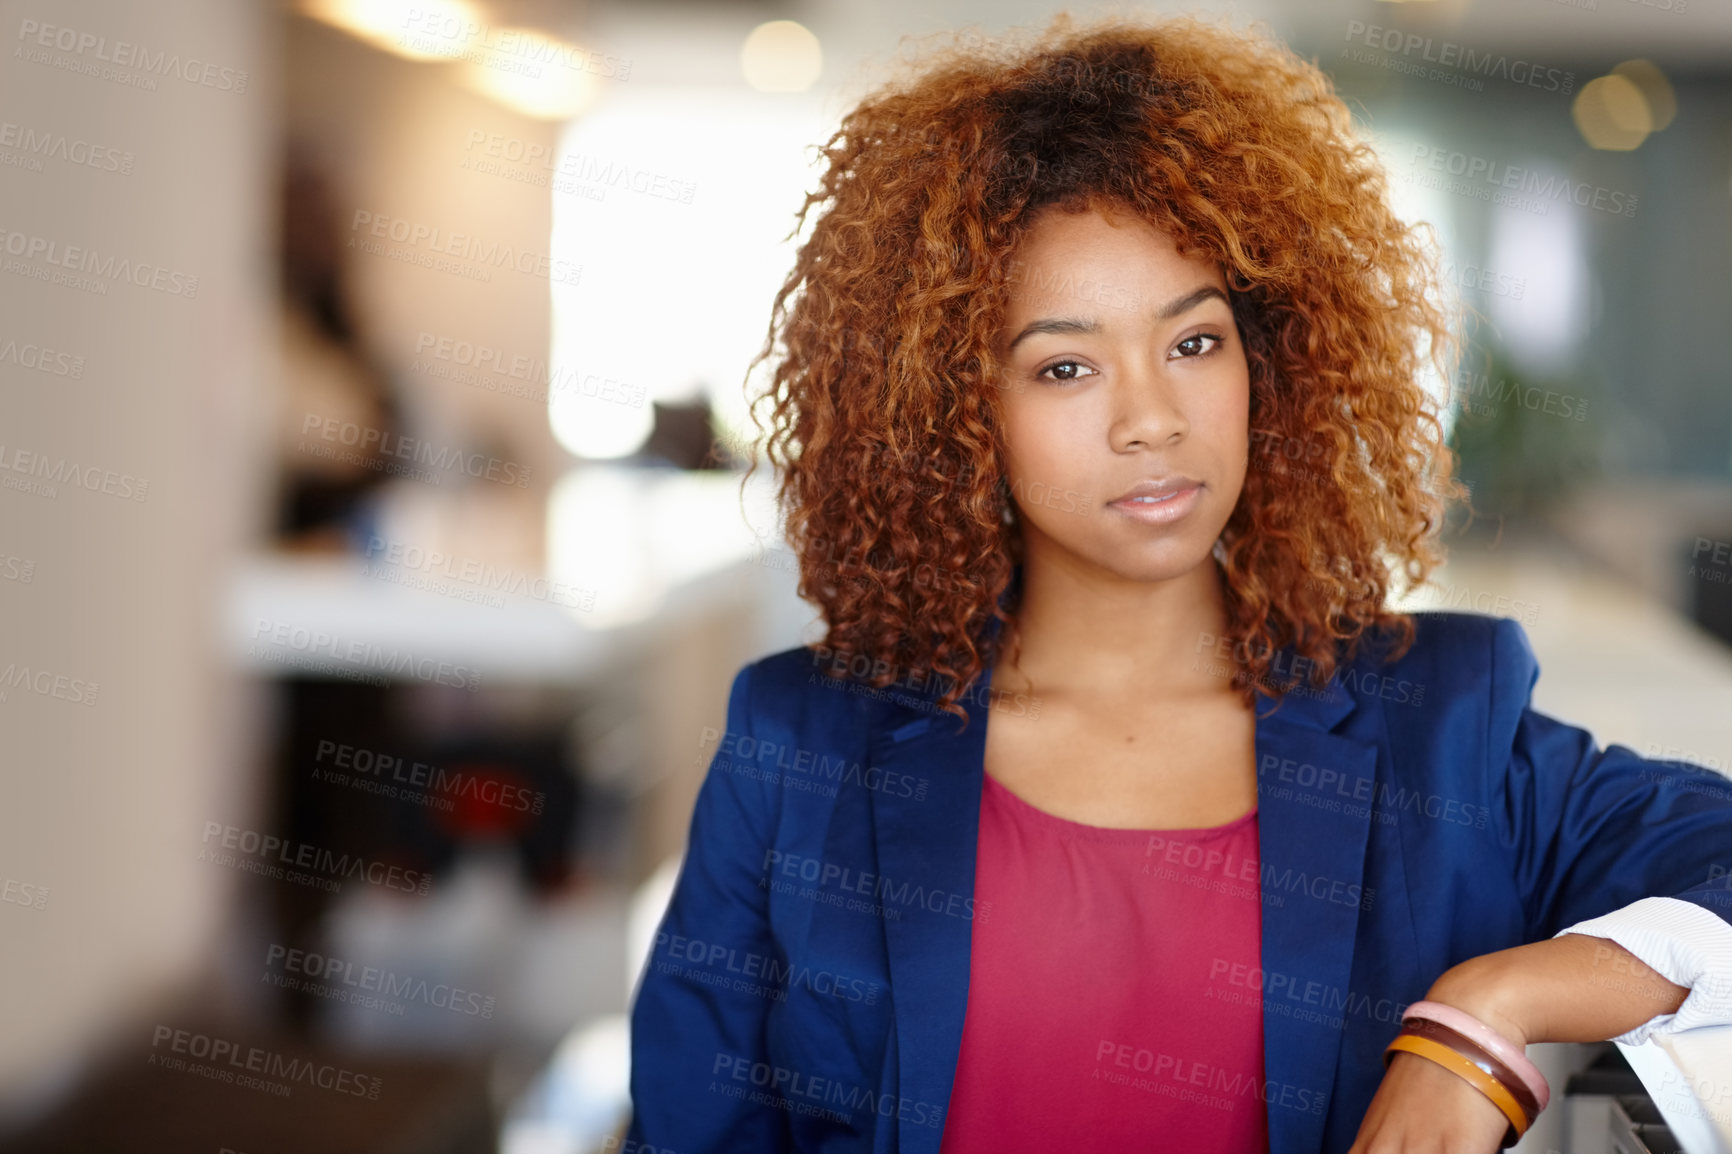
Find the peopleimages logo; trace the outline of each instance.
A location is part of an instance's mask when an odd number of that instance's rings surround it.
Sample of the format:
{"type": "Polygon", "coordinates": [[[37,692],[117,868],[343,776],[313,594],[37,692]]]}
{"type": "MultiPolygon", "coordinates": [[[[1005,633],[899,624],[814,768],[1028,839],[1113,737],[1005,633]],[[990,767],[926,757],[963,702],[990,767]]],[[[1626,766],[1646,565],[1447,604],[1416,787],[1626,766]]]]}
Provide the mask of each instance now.
{"type": "Polygon", "coordinates": [[[421,332],[417,338],[411,368],[431,376],[544,403],[553,395],[596,400],[642,409],[647,395],[646,388],[568,366],[553,367],[544,359],[508,353],[493,346],[421,332]]]}
{"type": "Polygon", "coordinates": [[[266,981],[279,987],[302,990],[314,995],[381,1010],[400,1016],[404,1013],[404,1003],[412,1002],[473,1017],[492,1018],[495,1011],[496,997],[442,983],[430,983],[424,978],[399,975],[384,967],[357,966],[354,962],[271,943],[266,950],[266,981]]]}
{"type": "Polygon", "coordinates": [[[461,17],[443,5],[409,6],[403,17],[398,42],[421,51],[498,67],[514,56],[522,67],[510,69],[535,78],[541,75],[538,64],[548,63],[625,82],[629,79],[633,61],[558,42],[521,28],[491,26],[461,17]]]}
{"type": "Polygon", "coordinates": [[[1408,181],[1545,216],[1551,203],[1563,200],[1578,206],[1628,218],[1636,216],[1638,196],[1554,174],[1542,174],[1530,167],[1516,166],[1472,154],[1421,144],[1415,146],[1411,171],[1404,177],[1408,181]],[[1453,179],[1435,178],[1420,170],[1423,161],[1425,168],[1453,179]]]}
{"type": "Polygon", "coordinates": [[[973,897],[904,880],[898,883],[885,876],[801,855],[766,849],[759,886],[777,893],[786,893],[884,916],[889,920],[899,919],[904,909],[918,909],[971,920],[978,914],[983,923],[989,920],[990,902],[977,903],[973,897]],[[837,890],[874,899],[883,904],[872,905],[829,892],[832,886],[837,890]],[[802,889],[773,878],[774,873],[811,884],[802,889]]]}
{"type": "Polygon", "coordinates": [[[1472,264],[1458,265],[1452,261],[1445,265],[1443,275],[1446,281],[1465,290],[1482,292],[1488,295],[1520,300],[1524,298],[1527,286],[1526,278],[1498,272],[1472,264]]]}
{"type": "Polygon", "coordinates": [[[247,92],[248,72],[161,50],[151,51],[148,47],[63,26],[22,19],[16,39],[24,44],[15,50],[14,57],[116,80],[153,90],[156,84],[148,78],[173,76],[191,84],[239,93],[247,92]],[[36,49],[51,49],[84,59],[53,58],[36,49]],[[146,73],[146,78],[115,72],[115,68],[146,73]],[[90,61],[116,66],[106,70],[90,61]]]}
{"type": "MultiPolygon", "coordinates": [[[[1343,1016],[1361,1016],[1381,1022],[1391,1023],[1401,1021],[1408,1004],[1388,997],[1374,998],[1368,994],[1344,990],[1317,981],[1215,957],[1211,963],[1209,981],[1213,987],[1225,979],[1225,984],[1260,995],[1259,1001],[1265,1006],[1287,1002],[1314,1008],[1333,1019],[1337,1029],[1343,1016]]],[[[1212,988],[1204,997],[1233,1002],[1233,998],[1220,998],[1212,988]]]]}
{"type": "Polygon", "coordinates": [[[1348,22],[1344,40],[1358,40],[1366,46],[1401,58],[1413,58],[1459,72],[1487,78],[1501,78],[1512,83],[1567,95],[1574,91],[1574,72],[1544,67],[1518,58],[1513,60],[1505,54],[1479,51],[1459,43],[1354,20],[1348,22]]]}
{"type": "Polygon", "coordinates": [[[310,435],[331,443],[398,460],[411,460],[417,464],[448,472],[460,472],[472,478],[489,480],[521,488],[528,487],[532,467],[518,463],[381,429],[308,412],[304,414],[301,430],[303,441],[310,435]]]}
{"type": "Polygon", "coordinates": [[[330,892],[340,892],[341,880],[359,880],[385,888],[422,895],[429,893],[432,874],[336,851],[214,821],[205,822],[199,859],[283,880],[285,866],[324,874],[324,878],[305,878],[330,892]],[[218,850],[239,851],[240,859],[233,853],[222,853],[218,850]],[[211,846],[212,838],[218,839],[216,847],[211,846]]]}
{"type": "Polygon", "coordinates": [[[1241,1098],[1254,1097],[1264,1103],[1316,1114],[1323,1114],[1327,1096],[1316,1090],[1287,1084],[1181,1056],[1156,1051],[1112,1039],[1101,1039],[1097,1046],[1095,1079],[1157,1093],[1225,1112],[1233,1110],[1241,1098]],[[1128,1071],[1151,1076],[1145,1080],[1103,1069],[1109,1062],[1128,1071]]]}
{"type": "Polygon", "coordinates": [[[390,790],[389,796],[403,795],[404,800],[444,802],[438,808],[453,809],[450,799],[460,799],[470,804],[538,815],[545,809],[545,795],[492,777],[443,767],[322,738],[315,749],[314,780],[332,780],[353,775],[337,784],[364,783],[390,790]],[[414,789],[427,790],[429,795],[414,794],[414,789]]]}
{"type": "Polygon", "coordinates": [[[0,672],[0,702],[5,702],[9,690],[22,689],[43,696],[89,706],[95,706],[99,687],[97,683],[10,661],[0,672]]]}
{"type": "Polygon", "coordinates": [[[85,357],[27,342],[22,343],[12,338],[5,338],[0,344],[0,364],[10,363],[26,369],[54,376],[82,378],[85,366],[85,357]]]}
{"type": "Polygon", "coordinates": [[[581,281],[582,265],[538,251],[523,249],[435,226],[365,210],[356,210],[351,225],[349,246],[442,271],[453,271],[482,281],[491,280],[491,268],[508,267],[524,275],[575,286],[581,281]],[[368,238],[387,239],[403,247],[391,250],[372,243],[368,238]],[[455,262],[440,258],[456,258],[455,262]]]}
{"type": "Polygon", "coordinates": [[[8,262],[5,271],[18,275],[27,275],[106,295],[108,282],[126,281],[136,286],[190,299],[196,297],[199,284],[198,276],[147,262],[137,262],[114,254],[10,229],[0,226],[0,251],[21,260],[8,262]],[[68,273],[50,272],[22,263],[36,260],[68,273]],[[90,279],[73,274],[89,274],[90,279]]]}
{"type": "MultiPolygon", "coordinates": [[[[133,153],[48,130],[42,130],[8,121],[0,121],[0,148],[15,150],[37,161],[44,157],[75,165],[126,175],[132,173],[136,157],[133,153]]],[[[34,169],[41,170],[39,162],[34,169]]]]}
{"type": "Polygon", "coordinates": [[[1291,686],[1287,692],[1316,695],[1330,693],[1338,686],[1361,696],[1378,698],[1418,707],[1423,704],[1425,685],[1350,666],[1339,666],[1329,678],[1321,691],[1311,688],[1308,680],[1316,664],[1314,659],[1289,654],[1286,650],[1202,632],[1194,652],[1199,653],[1211,646],[1216,660],[1233,662],[1242,668],[1252,657],[1268,655],[1272,660],[1265,680],[1291,686]]]}
{"type": "Polygon", "coordinates": [[[624,161],[581,153],[557,154],[545,144],[472,129],[459,167],[516,181],[600,200],[610,188],[686,205],[693,204],[697,181],[632,166],[624,161]],[[479,147],[482,156],[471,155],[479,147]]]}
{"type": "MultiPolygon", "coordinates": [[[[300,1083],[371,1100],[378,1099],[383,1080],[327,1064],[320,1064],[254,1046],[244,1046],[231,1040],[158,1024],[153,1030],[151,1064],[180,1070],[186,1064],[168,1055],[185,1055],[210,1063],[212,1068],[200,1072],[217,1080],[234,1083],[239,1074],[281,1079],[283,1083],[300,1083]],[[168,1056],[157,1052],[166,1049],[168,1056]]],[[[281,1095],[288,1096],[286,1086],[281,1095]]]]}
{"type": "Polygon", "coordinates": [[[663,931],[656,934],[655,950],[672,960],[657,964],[658,972],[677,974],[719,988],[728,988],[786,1002],[789,990],[802,987],[815,994],[869,1005],[876,1004],[881,988],[877,982],[823,970],[814,970],[808,965],[722,944],[687,938],[663,931]],[[681,962],[690,963],[692,968],[673,964],[681,962]]]}
{"type": "Polygon", "coordinates": [[[280,658],[286,650],[311,656],[322,655],[353,671],[377,670],[391,675],[406,676],[456,688],[476,689],[479,684],[479,671],[394,648],[387,649],[377,644],[265,618],[257,618],[250,639],[257,642],[268,636],[268,642],[250,647],[248,655],[269,658],[274,654],[280,658]]]}
{"type": "Polygon", "coordinates": [[[0,887],[0,902],[41,910],[45,909],[49,898],[49,891],[48,887],[20,881],[6,876],[0,887]]]}
{"type": "Polygon", "coordinates": [[[1579,422],[1586,420],[1590,400],[1572,394],[1531,386],[1523,386],[1520,382],[1500,377],[1494,385],[1489,374],[1475,374],[1463,370],[1449,390],[1448,399],[1458,404],[1463,411],[1477,417],[1493,417],[1505,407],[1518,407],[1579,422]]]}
{"type": "Polygon", "coordinates": [[[1485,590],[1475,591],[1468,586],[1429,582],[1412,594],[1412,603],[1429,610],[1457,610],[1468,608],[1480,613],[1516,619],[1529,626],[1536,624],[1539,607],[1537,603],[1485,590]]]}
{"type": "MultiPolygon", "coordinates": [[[[767,1089],[759,1103],[803,1113],[813,1112],[813,1104],[838,1107],[848,1112],[839,1117],[844,1122],[850,1122],[853,1111],[862,1110],[886,1118],[942,1129],[944,1107],[837,1080],[813,1075],[786,1067],[753,1060],[749,1057],[717,1052],[711,1074],[767,1089]]],[[[722,1083],[723,1092],[733,1089],[722,1083]]]]}
{"type": "Polygon", "coordinates": [[[126,500],[143,501],[148,496],[149,481],[94,465],[83,465],[63,457],[51,457],[47,454],[18,448],[0,444],[0,473],[18,473],[42,481],[41,486],[30,482],[12,483],[14,478],[4,478],[0,483],[9,488],[34,489],[51,498],[58,495],[57,485],[70,485],[126,500]]]}
{"type": "MultiPolygon", "coordinates": [[[[926,800],[929,780],[855,761],[850,763],[845,755],[807,749],[761,740],[750,734],[723,733],[712,727],[704,727],[700,739],[700,749],[721,738],[711,763],[719,770],[752,777],[761,772],[767,781],[787,780],[794,775],[808,776],[815,782],[855,785],[894,796],[926,800]]],[[[700,752],[697,762],[701,765],[706,760],[700,752]]],[[[833,787],[824,796],[837,796],[833,787]]]]}
{"type": "MultiPolygon", "coordinates": [[[[503,593],[586,611],[594,610],[595,590],[575,587],[568,584],[518,570],[503,569],[477,559],[456,557],[440,551],[372,535],[364,549],[363,557],[369,564],[370,575],[447,593],[438,580],[442,578],[478,587],[474,592],[503,593]],[[403,572],[432,579],[431,583],[418,581],[403,572]]],[[[502,607],[504,600],[495,598],[502,607]]]]}

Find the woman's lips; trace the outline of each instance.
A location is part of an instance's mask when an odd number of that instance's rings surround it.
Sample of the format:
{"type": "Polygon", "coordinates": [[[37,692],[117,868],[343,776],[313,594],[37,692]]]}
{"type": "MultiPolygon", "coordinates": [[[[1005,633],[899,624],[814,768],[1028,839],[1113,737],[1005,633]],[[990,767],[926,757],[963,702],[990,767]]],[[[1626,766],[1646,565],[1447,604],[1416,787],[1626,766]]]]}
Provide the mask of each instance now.
{"type": "Polygon", "coordinates": [[[1107,507],[1131,519],[1150,524],[1163,524],[1173,522],[1189,514],[1200,501],[1201,484],[1184,488],[1162,497],[1124,497],[1109,503],[1107,507]]]}

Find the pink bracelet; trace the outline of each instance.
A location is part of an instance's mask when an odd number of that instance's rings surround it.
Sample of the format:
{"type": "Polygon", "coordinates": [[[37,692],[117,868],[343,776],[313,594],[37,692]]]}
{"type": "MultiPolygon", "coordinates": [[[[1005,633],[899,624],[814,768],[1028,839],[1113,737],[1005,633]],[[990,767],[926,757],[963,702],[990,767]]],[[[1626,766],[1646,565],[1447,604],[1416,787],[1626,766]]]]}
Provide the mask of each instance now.
{"type": "Polygon", "coordinates": [[[1525,1055],[1524,1050],[1470,1014],[1450,1006],[1432,1001],[1419,1001],[1408,1006],[1402,1017],[1425,1019],[1454,1030],[1475,1042],[1500,1060],[1525,1083],[1543,1112],[1549,1102],[1549,1084],[1538,1069],[1525,1055]]]}

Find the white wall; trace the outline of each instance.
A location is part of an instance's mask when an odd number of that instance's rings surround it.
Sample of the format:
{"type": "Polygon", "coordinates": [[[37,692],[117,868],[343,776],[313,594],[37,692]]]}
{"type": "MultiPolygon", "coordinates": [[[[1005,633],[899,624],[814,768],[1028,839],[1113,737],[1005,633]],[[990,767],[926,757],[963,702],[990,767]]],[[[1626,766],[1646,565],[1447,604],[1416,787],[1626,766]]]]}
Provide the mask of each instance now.
{"type": "Polygon", "coordinates": [[[106,285],[105,294],[21,275],[0,264],[0,477],[14,485],[43,479],[15,471],[20,451],[82,468],[96,492],[62,480],[53,495],[0,487],[0,671],[48,673],[47,694],[0,684],[0,1097],[19,1107],[110,1030],[210,963],[226,879],[197,859],[202,821],[245,801],[244,693],[222,677],[214,646],[216,608],[226,565],[258,522],[263,507],[262,393],[269,326],[274,15],[268,5],[208,0],[132,5],[100,0],[0,1],[0,244],[11,244],[2,260],[52,272],[69,245],[198,278],[196,296],[87,275],[106,285]],[[82,359],[82,376],[54,375],[22,367],[6,343],[46,347],[82,359]],[[94,167],[28,151],[18,132],[64,137],[68,156],[111,147],[94,167]],[[143,501],[102,492],[107,472],[149,482],[143,501]],[[29,21],[71,30],[69,50],[38,46],[29,21]],[[58,246],[32,259],[12,254],[32,236],[58,246]],[[44,909],[17,904],[24,886],[47,887],[44,909]],[[94,704],[54,696],[75,696],[74,682],[95,682],[94,704]],[[98,57],[143,50],[149,63],[98,57]],[[154,80],[154,89],[114,79],[114,73],[154,80]]]}

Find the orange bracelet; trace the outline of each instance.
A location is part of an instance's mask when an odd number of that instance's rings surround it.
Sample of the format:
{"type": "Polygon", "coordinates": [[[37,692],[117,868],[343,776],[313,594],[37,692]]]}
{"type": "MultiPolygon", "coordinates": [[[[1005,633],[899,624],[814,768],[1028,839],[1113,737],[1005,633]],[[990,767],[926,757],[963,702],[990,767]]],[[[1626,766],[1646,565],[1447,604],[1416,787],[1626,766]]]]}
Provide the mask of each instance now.
{"type": "Polygon", "coordinates": [[[1397,1036],[1386,1049],[1386,1054],[1391,1051],[1405,1051],[1428,1059],[1448,1069],[1473,1085],[1492,1101],[1507,1118],[1518,1138],[1525,1132],[1529,1124],[1526,1114],[1507,1089],[1493,1077],[1467,1058],[1446,1046],[1428,1038],[1404,1033],[1397,1036]]]}

